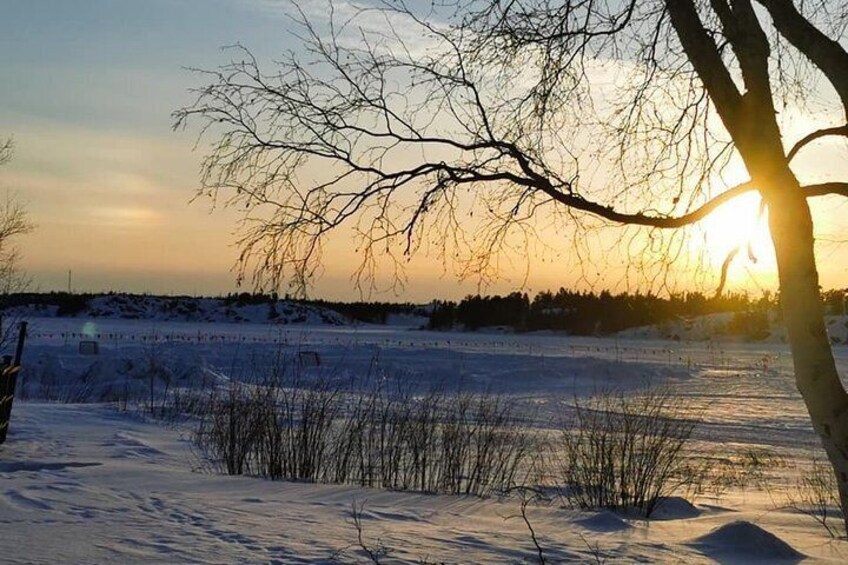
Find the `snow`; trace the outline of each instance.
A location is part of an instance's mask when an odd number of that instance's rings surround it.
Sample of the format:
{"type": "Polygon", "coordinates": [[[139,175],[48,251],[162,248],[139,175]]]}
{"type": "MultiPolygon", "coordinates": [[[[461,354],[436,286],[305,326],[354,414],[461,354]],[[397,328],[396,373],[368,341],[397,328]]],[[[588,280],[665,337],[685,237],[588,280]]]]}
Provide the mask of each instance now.
{"type": "MultiPolygon", "coordinates": [[[[144,392],[152,363],[164,368],[175,386],[196,387],[230,379],[250,379],[268,369],[278,352],[317,351],[328,374],[358,375],[374,366],[424,387],[436,382],[462,383],[463,387],[507,393],[522,405],[537,426],[554,425],[575,398],[610,386],[636,388],[647,383],[666,384],[705,419],[695,438],[705,449],[736,452],[767,447],[792,462],[805,458],[818,444],[793,383],[789,353],[780,343],[724,344],[652,340],[573,338],[558,335],[442,334],[396,327],[261,324],[46,317],[33,319],[21,380],[32,400],[16,402],[8,442],[0,448],[0,514],[8,534],[0,537],[0,561],[25,562],[186,562],[367,563],[349,514],[353,503],[362,504],[363,539],[372,547],[387,547],[386,563],[536,563],[536,551],[515,498],[478,498],[391,492],[342,486],[279,482],[209,474],[190,446],[188,426],[149,421],[134,412],[121,412],[106,399],[129,384],[144,392]],[[87,391],[86,404],[44,403],[38,393],[50,388],[87,391]],[[96,356],[80,355],[77,344],[83,339],[99,340],[102,352],[96,356]]],[[[704,495],[693,504],[671,497],[658,508],[656,519],[646,520],[604,512],[583,512],[546,504],[528,506],[527,513],[549,563],[616,561],[724,563],[799,559],[795,550],[812,562],[848,561],[846,542],[831,541],[811,518],[776,505],[774,493],[749,487],[729,490],[716,500],[704,495]]],[[[848,348],[836,346],[835,352],[842,375],[848,373],[848,348]]],[[[786,485],[794,468],[788,463],[781,479],[786,485]]]]}
{"type": "Polygon", "coordinates": [[[738,520],[719,527],[707,534],[696,539],[693,545],[702,548],[706,553],[726,562],[750,562],[755,560],[765,562],[796,562],[802,560],[804,556],[785,542],[773,534],[750,522],[742,520],[738,520]]]}
{"type": "Polygon", "coordinates": [[[584,518],[575,519],[575,523],[588,530],[596,532],[612,532],[629,529],[633,527],[621,517],[609,511],[602,511],[584,518]]]}
{"type": "MultiPolygon", "coordinates": [[[[21,403],[17,407],[11,441],[0,449],[0,507],[7,534],[0,539],[0,560],[36,562],[104,562],[177,562],[210,563],[255,562],[300,563],[323,562],[364,563],[349,512],[354,501],[364,505],[362,521],[366,543],[386,545],[390,563],[414,563],[420,560],[472,563],[533,563],[535,553],[516,501],[390,492],[349,487],[279,482],[202,473],[181,431],[100,405],[21,403]]],[[[782,540],[814,560],[838,562],[848,556],[841,542],[826,543],[808,518],[787,512],[764,512],[763,503],[729,497],[732,509],[658,522],[627,520],[609,513],[585,513],[553,507],[530,507],[527,513],[550,562],[594,562],[596,553],[609,561],[710,563],[714,557],[726,562],[743,562],[751,556],[767,559],[785,555],[782,540]]]]}
{"type": "MultiPolygon", "coordinates": [[[[551,335],[417,332],[405,327],[304,325],[295,327],[264,324],[198,323],[149,320],[32,318],[21,380],[25,396],[38,397],[48,388],[55,399],[107,401],[128,388],[137,393],[149,389],[150,366],[165,365],[172,386],[197,386],[231,378],[248,379],[266,375],[281,353],[289,355],[305,350],[318,352],[323,372],[341,377],[367,374],[373,367],[426,388],[435,382],[511,394],[528,404],[540,420],[555,421],[575,395],[586,395],[605,387],[636,388],[649,384],[668,384],[697,411],[702,411],[705,421],[700,433],[705,439],[721,438],[723,442],[808,450],[818,445],[792,378],[791,358],[785,345],[773,343],[756,344],[584,338],[551,335]],[[102,351],[98,356],[79,355],[79,340],[98,339],[102,351]]],[[[835,346],[834,350],[842,375],[848,374],[848,346],[835,346]]]]}
{"type": "Polygon", "coordinates": [[[696,517],[700,515],[701,511],[691,503],[681,497],[673,496],[661,498],[656,509],[650,517],[654,520],[671,520],[696,517]]]}

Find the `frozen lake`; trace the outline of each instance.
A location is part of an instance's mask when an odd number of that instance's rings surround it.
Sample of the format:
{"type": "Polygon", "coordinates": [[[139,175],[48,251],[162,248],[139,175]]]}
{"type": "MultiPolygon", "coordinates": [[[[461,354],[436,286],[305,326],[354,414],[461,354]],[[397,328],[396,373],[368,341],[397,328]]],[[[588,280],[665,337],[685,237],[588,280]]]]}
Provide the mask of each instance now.
{"type": "MultiPolygon", "coordinates": [[[[31,318],[25,376],[32,386],[38,378],[53,378],[51,386],[83,379],[106,382],[120,380],[122,368],[128,362],[154,359],[183,373],[199,368],[218,377],[251,380],[266,376],[281,356],[307,350],[319,353],[322,373],[343,377],[385,374],[425,387],[434,383],[505,393],[526,403],[538,425],[554,424],[574,398],[606,388],[636,388],[647,385],[668,385],[705,419],[699,434],[706,440],[809,450],[817,445],[792,376],[791,356],[786,345],[671,341],[576,337],[555,334],[453,333],[423,331],[405,327],[363,326],[353,327],[171,322],[142,320],[31,318]],[[79,355],[78,344],[81,339],[97,339],[101,349],[98,356],[79,355]]],[[[848,346],[837,346],[833,349],[842,374],[848,374],[848,346]]]]}

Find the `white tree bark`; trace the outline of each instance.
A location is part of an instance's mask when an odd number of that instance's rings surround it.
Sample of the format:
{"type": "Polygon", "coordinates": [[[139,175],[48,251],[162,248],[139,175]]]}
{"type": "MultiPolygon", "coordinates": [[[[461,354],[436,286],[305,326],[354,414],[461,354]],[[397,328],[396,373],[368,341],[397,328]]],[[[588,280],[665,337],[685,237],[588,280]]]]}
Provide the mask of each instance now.
{"type": "Polygon", "coordinates": [[[826,331],[814,251],[813,226],[810,210],[795,181],[795,186],[783,187],[782,191],[775,191],[769,203],[769,222],[776,253],[779,273],[781,303],[794,365],[796,383],[808,410],[814,428],[821,440],[836,475],[842,508],[848,508],[848,395],[840,380],[826,331]]]}

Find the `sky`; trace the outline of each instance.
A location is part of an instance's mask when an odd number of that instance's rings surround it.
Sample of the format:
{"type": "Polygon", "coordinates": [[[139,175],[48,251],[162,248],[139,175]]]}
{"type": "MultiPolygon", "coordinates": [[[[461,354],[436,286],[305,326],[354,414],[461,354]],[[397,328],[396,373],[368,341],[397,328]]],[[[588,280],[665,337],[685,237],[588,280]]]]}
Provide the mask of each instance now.
{"type": "MultiPolygon", "coordinates": [[[[0,11],[0,136],[13,135],[16,147],[13,161],[0,169],[0,187],[24,203],[38,228],[20,241],[24,268],[32,277],[34,290],[67,290],[69,270],[74,291],[114,290],[178,294],[219,294],[235,290],[235,212],[211,209],[208,201],[191,202],[197,188],[201,150],[194,150],[196,131],[172,131],[171,112],[193,101],[188,89],[199,80],[186,67],[212,68],[228,60],[220,47],[241,42],[265,62],[295,45],[279,3],[268,0],[85,0],[3,0],[0,11]]],[[[408,264],[407,283],[400,292],[369,296],[381,300],[427,300],[435,297],[456,298],[478,290],[477,280],[458,282],[451,268],[446,272],[424,257],[408,264]]],[[[505,268],[502,279],[485,291],[533,290],[586,284],[575,272],[573,262],[555,257],[531,261],[530,267],[505,268]]],[[[328,245],[323,274],[309,294],[334,299],[360,299],[350,280],[354,262],[348,241],[342,238],[328,245]]],[[[848,286],[848,262],[835,244],[820,251],[824,287],[848,286]]],[[[764,266],[744,266],[731,279],[747,289],[773,288],[774,278],[767,261],[764,266]]],[[[617,278],[597,275],[594,285],[615,288],[617,278]]],[[[826,240],[835,220],[832,214],[823,220],[826,240]]],[[[726,229],[716,228],[711,237],[726,237],[726,229]]]]}

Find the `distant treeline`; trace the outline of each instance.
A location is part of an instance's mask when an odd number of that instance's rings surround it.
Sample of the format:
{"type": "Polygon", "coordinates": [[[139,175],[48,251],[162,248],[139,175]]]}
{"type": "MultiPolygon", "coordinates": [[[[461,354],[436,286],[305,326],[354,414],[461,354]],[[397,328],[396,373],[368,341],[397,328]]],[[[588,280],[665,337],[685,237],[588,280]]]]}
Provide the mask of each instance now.
{"type": "Polygon", "coordinates": [[[307,300],[298,302],[329,309],[337,312],[357,321],[378,324],[386,324],[390,315],[407,315],[424,317],[428,316],[428,310],[420,305],[409,303],[371,302],[333,302],[321,300],[307,300]]]}
{"type": "Polygon", "coordinates": [[[316,299],[295,299],[287,295],[281,298],[275,293],[231,293],[223,297],[226,303],[239,305],[273,303],[281,299],[291,302],[332,310],[349,318],[360,322],[378,324],[383,324],[387,323],[389,315],[404,315],[427,316],[427,311],[422,306],[410,303],[374,302],[349,302],[331,301],[316,299]]]}
{"type": "Polygon", "coordinates": [[[576,335],[604,335],[635,327],[655,324],[681,317],[691,317],[721,312],[765,312],[777,304],[777,299],[769,293],[755,300],[746,294],[730,294],[719,297],[708,297],[701,293],[686,293],[665,298],[650,294],[576,292],[561,288],[556,293],[549,291],[541,292],[532,299],[525,293],[516,292],[505,296],[469,296],[459,302],[436,302],[428,325],[430,329],[461,328],[471,330],[493,326],[504,326],[520,331],[537,331],[544,330],[561,331],[576,335]]]}
{"type": "MultiPolygon", "coordinates": [[[[27,306],[45,307],[57,306],[57,316],[72,316],[85,310],[90,300],[98,296],[102,296],[105,294],[56,292],[48,292],[44,293],[19,293],[7,294],[0,296],[0,309],[27,306]]],[[[112,295],[119,293],[108,293],[112,295]]]]}
{"type": "Polygon", "coordinates": [[[836,289],[823,292],[823,298],[825,305],[825,310],[827,315],[843,315],[848,314],[848,289],[836,289]]]}
{"type": "MultiPolygon", "coordinates": [[[[553,330],[578,335],[603,335],[634,327],[655,324],[683,317],[692,317],[721,312],[763,314],[779,306],[779,295],[768,293],[756,298],[744,293],[728,294],[716,298],[696,292],[679,294],[666,298],[651,294],[570,291],[561,287],[556,293],[549,291],[540,292],[531,299],[527,293],[516,292],[503,296],[469,296],[458,302],[437,300],[426,306],[409,303],[375,302],[348,302],[294,299],[289,296],[280,297],[275,293],[232,293],[216,298],[228,305],[274,304],[280,300],[330,309],[357,321],[385,325],[390,315],[405,315],[429,317],[428,328],[436,330],[455,329],[475,330],[483,327],[502,326],[519,331],[553,330]]],[[[101,296],[123,296],[129,298],[152,298],[149,294],[48,292],[44,293],[19,293],[0,296],[0,309],[21,306],[56,306],[58,316],[72,316],[84,312],[92,299],[101,296]]],[[[837,315],[846,314],[848,289],[823,291],[823,298],[826,314],[837,315]]],[[[162,296],[163,299],[193,299],[188,296],[162,296]]]]}

